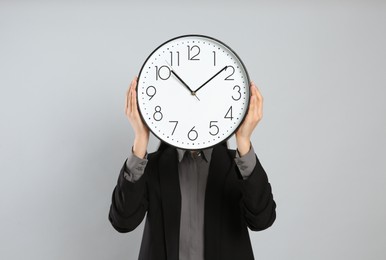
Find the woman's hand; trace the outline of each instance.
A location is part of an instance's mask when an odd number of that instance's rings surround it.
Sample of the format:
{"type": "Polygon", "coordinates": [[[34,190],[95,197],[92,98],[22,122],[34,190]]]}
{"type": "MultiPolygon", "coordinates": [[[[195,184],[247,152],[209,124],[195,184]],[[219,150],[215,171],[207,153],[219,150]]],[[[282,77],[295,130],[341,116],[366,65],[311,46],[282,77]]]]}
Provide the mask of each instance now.
{"type": "Polygon", "coordinates": [[[250,91],[251,94],[249,108],[246,116],[243,122],[236,132],[236,138],[237,148],[241,157],[250,151],[250,138],[254,130],[258,123],[262,119],[263,111],[263,98],[261,94],[253,82],[251,82],[250,91]]]}
{"type": "Polygon", "coordinates": [[[149,130],[142,120],[138,110],[137,103],[136,87],[137,85],[137,76],[132,81],[126,94],[125,113],[135,133],[135,137],[133,146],[133,150],[134,154],[140,158],[142,158],[146,155],[147,147],[149,140],[149,130]]]}

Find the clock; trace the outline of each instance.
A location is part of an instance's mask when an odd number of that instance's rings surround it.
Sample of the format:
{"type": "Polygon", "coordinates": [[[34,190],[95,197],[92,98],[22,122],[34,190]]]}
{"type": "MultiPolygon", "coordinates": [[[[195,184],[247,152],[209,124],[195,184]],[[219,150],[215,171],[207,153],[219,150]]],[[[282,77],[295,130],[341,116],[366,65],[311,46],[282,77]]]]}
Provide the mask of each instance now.
{"type": "Polygon", "coordinates": [[[242,61],[232,49],[222,42],[211,37],[200,35],[183,35],[167,41],[154,50],[145,61],[139,73],[137,87],[137,103],[141,117],[152,133],[161,140],[175,147],[188,150],[197,150],[211,147],[230,138],[243,121],[248,111],[250,92],[249,86],[250,82],[247,71],[242,61]]]}

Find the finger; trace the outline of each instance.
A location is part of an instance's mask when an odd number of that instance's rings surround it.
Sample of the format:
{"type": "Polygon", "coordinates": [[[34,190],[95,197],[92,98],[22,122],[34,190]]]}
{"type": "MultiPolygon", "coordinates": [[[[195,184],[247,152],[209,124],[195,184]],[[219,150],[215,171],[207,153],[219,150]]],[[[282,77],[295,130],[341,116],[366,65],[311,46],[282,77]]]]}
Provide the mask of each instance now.
{"type": "Polygon", "coordinates": [[[128,92],[126,92],[125,99],[125,107],[124,108],[125,114],[127,114],[128,100],[128,92]]]}
{"type": "Polygon", "coordinates": [[[129,99],[130,101],[130,112],[131,114],[134,110],[133,100],[135,88],[135,80],[134,78],[131,84],[130,95],[129,99]]]}
{"type": "Polygon", "coordinates": [[[132,99],[132,112],[136,113],[138,112],[137,107],[137,99],[136,90],[137,82],[137,78],[135,78],[133,84],[132,99]]]}
{"type": "Polygon", "coordinates": [[[255,82],[251,82],[251,92],[253,92],[253,95],[256,95],[259,102],[263,102],[263,98],[261,94],[259,89],[258,88],[254,83],[255,82]]]}
{"type": "Polygon", "coordinates": [[[250,110],[253,112],[256,108],[256,91],[255,91],[256,89],[253,84],[251,84],[250,89],[251,96],[250,97],[250,110]]]}
{"type": "Polygon", "coordinates": [[[251,116],[254,116],[257,112],[258,107],[257,104],[257,99],[255,95],[251,96],[250,112],[251,116]]]}
{"type": "Polygon", "coordinates": [[[263,98],[260,92],[260,91],[257,86],[253,83],[252,84],[252,85],[254,88],[253,87],[254,91],[255,89],[254,94],[256,94],[258,99],[259,100],[263,101],[263,98]]]}
{"type": "Polygon", "coordinates": [[[261,95],[261,93],[257,86],[255,84],[254,87],[257,98],[258,99],[262,101],[263,101],[263,95],[261,95]]]}
{"type": "Polygon", "coordinates": [[[127,97],[128,101],[127,110],[127,114],[130,114],[132,110],[132,98],[133,82],[135,80],[132,80],[131,84],[130,82],[130,85],[127,97]]]}
{"type": "Polygon", "coordinates": [[[263,112],[263,98],[258,88],[255,85],[254,90],[257,101],[255,102],[257,102],[256,107],[256,112],[261,119],[263,112]]]}
{"type": "Polygon", "coordinates": [[[129,113],[128,112],[129,102],[130,92],[131,86],[131,82],[126,92],[125,99],[125,114],[129,113]]]}

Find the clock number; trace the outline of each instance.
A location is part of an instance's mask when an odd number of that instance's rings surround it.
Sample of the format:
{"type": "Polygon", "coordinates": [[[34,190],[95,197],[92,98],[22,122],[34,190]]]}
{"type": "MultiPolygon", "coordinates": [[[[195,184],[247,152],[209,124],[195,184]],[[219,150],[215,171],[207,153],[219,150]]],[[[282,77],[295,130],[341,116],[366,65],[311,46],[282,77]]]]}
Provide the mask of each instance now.
{"type": "MultiPolygon", "coordinates": [[[[180,59],[180,56],[179,51],[175,52],[177,53],[177,66],[181,65],[180,64],[180,60],[179,62],[180,59]]],[[[174,52],[170,51],[171,61],[170,65],[173,66],[173,53],[174,52]]]]}
{"type": "Polygon", "coordinates": [[[233,90],[237,89],[237,93],[239,94],[237,98],[233,97],[233,96],[232,94],[232,99],[236,101],[240,100],[241,96],[242,96],[241,91],[241,90],[240,86],[236,85],[233,87],[233,90]]]}
{"type": "Polygon", "coordinates": [[[189,140],[194,141],[198,138],[198,133],[195,129],[194,131],[195,125],[188,133],[187,135],[189,139],[189,140]]]}
{"type": "Polygon", "coordinates": [[[168,121],[171,123],[175,123],[175,125],[171,134],[172,135],[173,135],[178,124],[178,121],[168,121]]]}
{"type": "Polygon", "coordinates": [[[155,114],[154,112],[153,117],[155,121],[159,121],[162,120],[163,116],[163,114],[161,112],[161,108],[160,106],[156,106],[155,109],[155,114]]]}
{"type": "Polygon", "coordinates": [[[232,109],[232,105],[228,110],[225,116],[224,117],[224,118],[233,120],[232,109]]]}
{"type": "Polygon", "coordinates": [[[232,77],[235,71],[234,67],[232,66],[228,66],[227,69],[230,68],[231,68],[231,72],[232,71],[224,80],[233,80],[235,79],[231,78],[230,79],[231,75],[232,77]]]}
{"type": "Polygon", "coordinates": [[[188,50],[188,60],[200,60],[199,58],[195,58],[199,55],[200,51],[200,48],[196,45],[195,45],[191,47],[189,45],[187,46],[188,50]],[[193,54],[194,50],[197,53],[193,54]],[[193,56],[190,55],[194,54],[193,55],[193,56]]]}
{"type": "Polygon", "coordinates": [[[215,67],[216,65],[216,51],[213,51],[214,65],[215,67]]]}
{"type": "Polygon", "coordinates": [[[219,127],[213,123],[217,123],[219,121],[210,121],[210,123],[209,128],[213,130],[214,127],[214,130],[215,128],[214,133],[210,131],[208,132],[213,136],[214,136],[218,134],[219,132],[219,127]]]}
{"type": "Polygon", "coordinates": [[[156,88],[153,86],[149,86],[148,88],[147,86],[146,93],[150,98],[148,99],[150,100],[155,96],[156,92],[156,88]]]}
{"type": "Polygon", "coordinates": [[[162,67],[155,66],[156,72],[156,80],[160,79],[163,80],[167,80],[171,75],[171,71],[169,67],[165,65],[161,66],[162,67]]]}

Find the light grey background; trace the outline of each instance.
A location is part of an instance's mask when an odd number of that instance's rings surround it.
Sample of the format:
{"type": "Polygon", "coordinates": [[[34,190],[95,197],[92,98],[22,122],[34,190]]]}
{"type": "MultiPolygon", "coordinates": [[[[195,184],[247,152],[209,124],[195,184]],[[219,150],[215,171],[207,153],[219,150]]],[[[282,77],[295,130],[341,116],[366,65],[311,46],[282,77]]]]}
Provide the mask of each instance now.
{"type": "MultiPolygon", "coordinates": [[[[135,3],[128,1],[58,1],[36,2],[1,0],[0,8],[0,259],[137,259],[143,226],[131,233],[120,234],[113,229],[107,219],[112,193],[120,169],[131,147],[133,133],[124,114],[124,96],[129,82],[138,72],[145,59],[155,47],[172,37],[189,33],[206,34],[222,40],[234,49],[244,61],[252,78],[258,85],[264,97],[264,116],[252,137],[255,150],[269,176],[277,205],[277,220],[271,228],[265,231],[251,234],[256,259],[294,259],[298,260],[331,259],[386,259],[386,106],[385,102],[386,60],[386,5],[381,1],[226,1],[211,2],[197,1],[191,3],[159,1],[135,3]]],[[[149,151],[156,149],[157,140],[152,138],[149,151]]]]}

